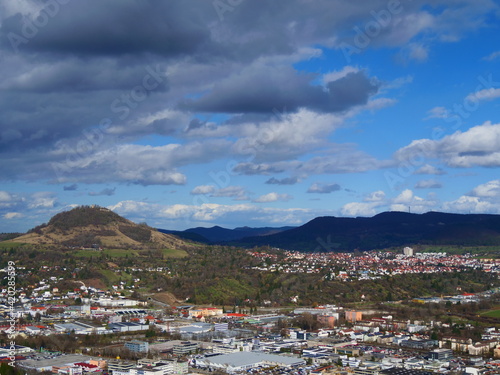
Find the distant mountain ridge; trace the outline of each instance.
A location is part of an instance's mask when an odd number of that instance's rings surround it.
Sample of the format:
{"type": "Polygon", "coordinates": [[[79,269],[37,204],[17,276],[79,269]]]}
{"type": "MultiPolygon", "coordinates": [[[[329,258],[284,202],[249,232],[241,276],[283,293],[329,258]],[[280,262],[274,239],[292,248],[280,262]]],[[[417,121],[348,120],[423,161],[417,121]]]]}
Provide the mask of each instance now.
{"type": "Polygon", "coordinates": [[[299,227],[263,237],[251,237],[233,241],[229,243],[236,246],[250,247],[267,245],[285,249],[308,252],[320,251],[337,252],[360,250],[361,251],[418,244],[477,246],[500,245],[500,215],[478,214],[454,214],[435,212],[430,212],[423,214],[414,214],[402,212],[385,212],[371,217],[344,218],[334,217],[318,217],[299,227]]]}
{"type": "Polygon", "coordinates": [[[206,243],[221,243],[239,240],[248,237],[255,237],[266,236],[278,233],[295,228],[295,227],[288,226],[276,228],[272,227],[261,227],[257,228],[247,227],[240,227],[233,229],[229,229],[218,226],[214,226],[209,228],[201,227],[192,228],[182,231],[177,231],[162,229],[158,229],[160,232],[174,235],[181,238],[206,243]]]}

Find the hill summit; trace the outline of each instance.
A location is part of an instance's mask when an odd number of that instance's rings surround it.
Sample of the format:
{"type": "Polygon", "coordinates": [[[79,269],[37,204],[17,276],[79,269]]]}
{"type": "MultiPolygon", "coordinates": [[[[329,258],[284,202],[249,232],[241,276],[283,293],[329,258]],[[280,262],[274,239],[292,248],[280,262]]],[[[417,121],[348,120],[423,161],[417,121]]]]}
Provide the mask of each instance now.
{"type": "Polygon", "coordinates": [[[84,248],[97,248],[101,247],[142,249],[147,248],[184,248],[188,245],[183,241],[172,235],[161,233],[145,224],[136,224],[106,208],[95,205],[90,206],[80,206],[53,216],[47,224],[43,224],[32,229],[28,233],[14,239],[12,241],[34,244],[51,245],[84,248]]]}

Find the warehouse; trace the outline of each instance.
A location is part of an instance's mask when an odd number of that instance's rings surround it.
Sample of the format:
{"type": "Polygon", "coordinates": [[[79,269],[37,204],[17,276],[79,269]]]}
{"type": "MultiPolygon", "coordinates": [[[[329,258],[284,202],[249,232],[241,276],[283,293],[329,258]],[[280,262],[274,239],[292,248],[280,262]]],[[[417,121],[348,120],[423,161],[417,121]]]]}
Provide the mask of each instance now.
{"type": "Polygon", "coordinates": [[[291,357],[272,354],[252,352],[237,352],[233,353],[213,356],[197,359],[193,361],[193,365],[214,370],[221,370],[226,371],[229,373],[235,373],[263,367],[279,366],[278,367],[290,368],[298,366],[305,365],[305,361],[295,357],[291,357]]]}

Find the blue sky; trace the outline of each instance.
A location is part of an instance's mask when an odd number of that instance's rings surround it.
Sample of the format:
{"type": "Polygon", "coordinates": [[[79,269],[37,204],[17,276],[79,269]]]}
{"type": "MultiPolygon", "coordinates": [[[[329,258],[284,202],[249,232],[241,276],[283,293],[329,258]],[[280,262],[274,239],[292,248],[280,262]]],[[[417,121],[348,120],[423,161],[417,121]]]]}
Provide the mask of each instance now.
{"type": "Polygon", "coordinates": [[[479,213],[500,213],[500,118],[500,3],[488,0],[379,1],[291,0],[256,2],[245,0],[175,0],[166,2],[118,0],[84,2],[52,0],[46,2],[4,0],[0,2],[0,232],[25,231],[48,220],[53,214],[83,204],[100,204],[134,221],[170,229],[220,225],[226,227],[300,225],[318,216],[371,216],[384,211],[479,213]]]}

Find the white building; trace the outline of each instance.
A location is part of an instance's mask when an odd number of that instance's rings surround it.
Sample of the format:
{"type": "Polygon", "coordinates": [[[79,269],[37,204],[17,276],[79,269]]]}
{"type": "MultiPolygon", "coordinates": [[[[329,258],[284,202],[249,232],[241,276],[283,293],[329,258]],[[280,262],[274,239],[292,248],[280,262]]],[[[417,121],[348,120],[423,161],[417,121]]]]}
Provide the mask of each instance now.
{"type": "Polygon", "coordinates": [[[410,256],[410,257],[414,255],[414,252],[412,248],[410,247],[405,247],[403,250],[403,254],[406,256],[410,256]]]}
{"type": "Polygon", "coordinates": [[[272,367],[277,366],[287,368],[291,368],[304,365],[306,362],[302,359],[298,358],[265,353],[251,352],[237,352],[235,353],[212,356],[193,360],[193,365],[211,369],[212,370],[220,370],[232,373],[247,371],[254,368],[261,367],[272,367]]]}

